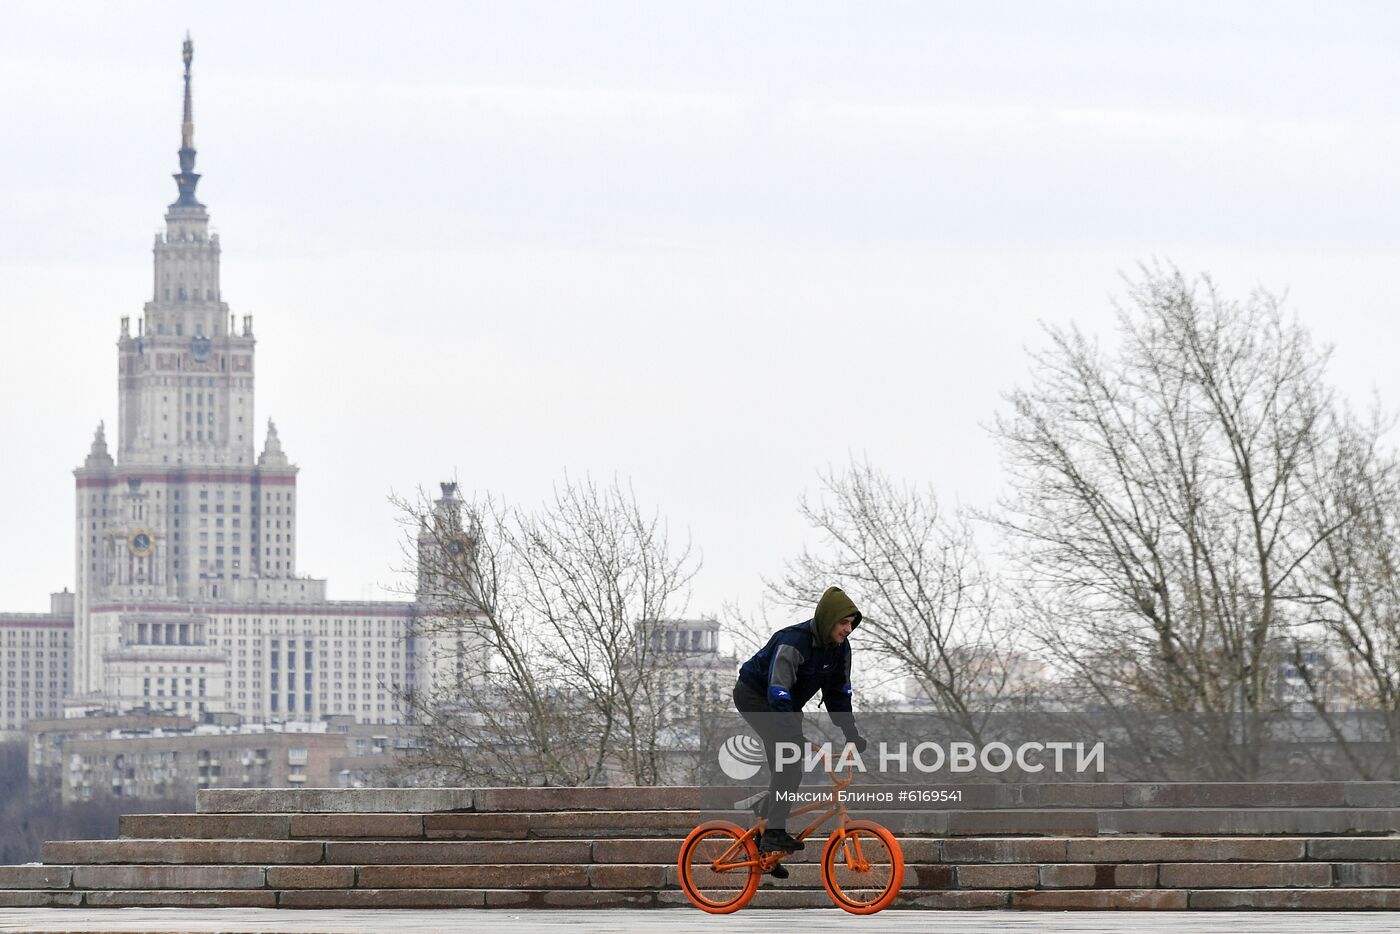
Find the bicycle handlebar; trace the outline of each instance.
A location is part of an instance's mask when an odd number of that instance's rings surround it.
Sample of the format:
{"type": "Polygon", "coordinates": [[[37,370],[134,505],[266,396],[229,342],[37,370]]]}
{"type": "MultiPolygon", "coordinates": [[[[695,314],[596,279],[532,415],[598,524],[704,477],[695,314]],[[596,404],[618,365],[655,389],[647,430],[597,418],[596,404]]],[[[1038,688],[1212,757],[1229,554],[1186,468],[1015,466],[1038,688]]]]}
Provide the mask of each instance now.
{"type": "Polygon", "coordinates": [[[822,746],[814,742],[809,741],[808,746],[819,753],[819,758],[824,759],[825,763],[824,769],[832,780],[837,789],[849,786],[853,782],[854,776],[853,770],[848,770],[844,780],[839,777],[834,767],[833,758],[829,750],[825,750],[822,746]]]}

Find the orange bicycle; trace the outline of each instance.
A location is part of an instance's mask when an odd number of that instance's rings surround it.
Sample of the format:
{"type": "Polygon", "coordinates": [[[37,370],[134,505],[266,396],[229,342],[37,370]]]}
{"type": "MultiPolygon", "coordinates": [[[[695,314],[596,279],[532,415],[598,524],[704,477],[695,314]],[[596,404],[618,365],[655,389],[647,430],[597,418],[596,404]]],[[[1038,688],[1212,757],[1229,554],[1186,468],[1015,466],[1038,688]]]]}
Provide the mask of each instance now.
{"type": "MultiPolygon", "coordinates": [[[[791,811],[793,817],[824,807],[824,812],[795,838],[802,842],[835,814],[838,824],[827,840],[820,861],[822,883],[828,895],[838,907],[855,914],[872,914],[889,906],[900,891],[905,866],[901,848],[890,830],[873,821],[848,818],[841,792],[851,784],[853,776],[837,777],[828,755],[826,769],[834,788],[823,798],[791,811]]],[[[734,912],[747,905],[757,891],[762,876],[791,854],[784,851],[759,852],[758,842],[766,826],[767,819],[760,817],[747,830],[728,820],[714,820],[701,823],[683,840],[678,859],[679,882],[689,901],[701,910],[717,914],[734,912]]]]}

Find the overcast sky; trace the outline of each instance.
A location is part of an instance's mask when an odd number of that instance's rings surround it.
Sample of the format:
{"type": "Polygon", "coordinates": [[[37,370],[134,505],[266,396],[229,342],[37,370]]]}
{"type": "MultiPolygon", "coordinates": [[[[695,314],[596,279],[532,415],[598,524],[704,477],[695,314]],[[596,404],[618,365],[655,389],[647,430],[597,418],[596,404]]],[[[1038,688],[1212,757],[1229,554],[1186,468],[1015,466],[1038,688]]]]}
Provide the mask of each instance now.
{"type": "Polygon", "coordinates": [[[625,478],[705,555],[690,610],[703,614],[735,598],[748,606],[809,538],[794,508],[821,468],[856,455],[909,482],[932,483],[948,503],[988,504],[1002,480],[987,426],[1009,387],[1025,382],[1040,320],[1108,331],[1122,272],[1155,258],[1214,275],[1227,294],[1276,289],[1318,338],[1335,344],[1334,380],[1351,398],[1400,404],[1400,221],[1400,7],[1387,3],[601,3],[6,3],[0,6],[0,310],[5,329],[0,471],[0,611],[36,610],[73,579],[73,477],[100,419],[115,433],[118,319],[139,316],[151,289],[151,240],[176,189],[183,35],[193,32],[199,191],[223,240],[223,294],[235,315],[255,315],[258,421],[271,415],[300,474],[299,570],[329,579],[332,598],[387,597],[400,562],[399,533],[387,496],[456,476],[466,489],[536,503],[564,473],[625,478]]]}

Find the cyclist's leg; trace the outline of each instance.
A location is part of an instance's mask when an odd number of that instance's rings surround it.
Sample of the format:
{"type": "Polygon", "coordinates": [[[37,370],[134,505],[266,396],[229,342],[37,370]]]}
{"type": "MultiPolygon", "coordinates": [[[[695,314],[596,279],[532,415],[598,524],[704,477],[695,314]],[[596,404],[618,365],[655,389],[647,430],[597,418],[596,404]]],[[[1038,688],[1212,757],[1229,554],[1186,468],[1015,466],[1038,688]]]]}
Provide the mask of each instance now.
{"type": "Polygon", "coordinates": [[[742,682],[737,682],[734,692],[735,708],[760,738],[769,770],[769,790],[764,813],[772,829],[784,829],[792,803],[783,799],[800,785],[802,774],[800,762],[780,766],[777,761],[777,744],[783,742],[801,744],[800,716],[780,715],[774,713],[762,696],[742,682]]]}
{"type": "Polygon", "coordinates": [[[769,817],[769,810],[775,798],[775,775],[772,742],[769,737],[769,725],[765,716],[770,710],[765,699],[741,681],[736,681],[733,698],[736,709],[758,737],[763,746],[766,762],[769,768],[769,788],[759,807],[758,816],[764,818],[769,817]]]}
{"type": "Polygon", "coordinates": [[[798,790],[803,777],[801,760],[779,766],[776,760],[778,743],[788,743],[800,746],[802,742],[800,727],[795,729],[781,722],[782,718],[773,717],[772,739],[765,742],[765,750],[770,770],[770,803],[767,814],[770,827],[783,830],[792,807],[790,795],[798,790]]]}

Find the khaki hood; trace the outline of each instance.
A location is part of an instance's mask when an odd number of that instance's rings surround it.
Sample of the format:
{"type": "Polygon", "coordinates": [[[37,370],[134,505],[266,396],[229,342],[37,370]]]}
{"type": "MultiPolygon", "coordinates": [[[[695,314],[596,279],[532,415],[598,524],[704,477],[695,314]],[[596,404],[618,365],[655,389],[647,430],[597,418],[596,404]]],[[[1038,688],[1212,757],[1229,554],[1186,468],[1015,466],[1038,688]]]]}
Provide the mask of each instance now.
{"type": "Polygon", "coordinates": [[[853,602],[844,591],[837,587],[829,587],[817,603],[812,625],[820,643],[825,645],[831,643],[830,634],[836,622],[848,616],[855,616],[854,627],[859,627],[862,618],[861,614],[853,602]]]}

